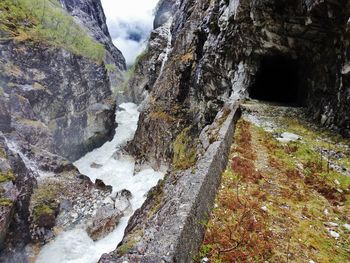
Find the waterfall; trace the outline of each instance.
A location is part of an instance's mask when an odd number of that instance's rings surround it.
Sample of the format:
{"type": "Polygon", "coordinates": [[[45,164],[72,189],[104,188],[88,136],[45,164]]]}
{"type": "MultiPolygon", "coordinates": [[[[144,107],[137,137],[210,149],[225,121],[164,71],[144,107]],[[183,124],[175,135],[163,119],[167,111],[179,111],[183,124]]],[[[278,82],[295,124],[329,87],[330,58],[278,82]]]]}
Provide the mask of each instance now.
{"type": "Polygon", "coordinates": [[[163,71],[166,61],[167,63],[168,57],[172,49],[172,37],[171,30],[172,18],[171,18],[167,21],[166,25],[167,35],[168,36],[167,45],[165,50],[162,54],[163,58],[161,67],[159,75],[161,75],[163,71]]]}
{"type": "MultiPolygon", "coordinates": [[[[130,103],[124,103],[119,106],[120,110],[116,112],[116,121],[118,124],[113,140],[87,154],[79,160],[74,163],[81,173],[90,177],[92,181],[98,178],[103,180],[107,184],[112,185],[114,193],[127,188],[132,194],[131,204],[133,212],[137,209],[141,207],[146,198],[147,193],[163,176],[163,174],[155,171],[149,167],[144,167],[141,171],[134,174],[135,160],[121,151],[122,147],[133,138],[136,130],[139,114],[137,105],[130,103]],[[98,164],[99,168],[93,168],[92,164],[98,164]]],[[[88,236],[84,229],[78,228],[59,234],[54,241],[44,246],[41,251],[37,259],[37,263],[93,263],[97,262],[102,254],[110,252],[114,250],[123,237],[125,228],[131,215],[130,213],[122,218],[114,231],[104,238],[95,242],[88,236]]]]}
{"type": "Polygon", "coordinates": [[[33,173],[37,179],[55,175],[53,173],[41,170],[35,160],[33,160],[29,158],[24,154],[21,152],[20,147],[15,141],[9,139],[4,136],[5,142],[10,151],[11,151],[16,154],[18,154],[27,168],[28,169],[32,171],[33,173]]]}

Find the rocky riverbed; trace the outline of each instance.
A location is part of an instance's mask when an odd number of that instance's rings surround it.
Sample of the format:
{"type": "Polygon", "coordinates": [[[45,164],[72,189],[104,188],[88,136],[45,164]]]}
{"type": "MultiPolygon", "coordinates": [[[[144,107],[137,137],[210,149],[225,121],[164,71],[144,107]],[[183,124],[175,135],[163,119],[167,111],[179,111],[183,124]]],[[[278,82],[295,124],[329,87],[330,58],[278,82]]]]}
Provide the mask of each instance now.
{"type": "MultiPolygon", "coordinates": [[[[121,240],[128,220],[135,210],[141,206],[146,198],[147,193],[164,175],[147,166],[139,167],[135,171],[135,160],[123,152],[122,147],[132,138],[136,129],[139,114],[137,105],[130,103],[121,104],[116,115],[117,124],[116,135],[112,141],[106,143],[101,147],[89,153],[75,163],[76,167],[91,180],[95,182],[94,189],[90,189],[84,192],[79,191],[79,195],[75,197],[74,203],[69,200],[62,201],[60,207],[62,211],[57,219],[55,238],[41,249],[37,259],[37,263],[52,262],[71,262],[92,263],[97,261],[103,253],[107,253],[113,250],[121,240]]],[[[63,187],[69,193],[73,193],[73,189],[63,187]]],[[[78,184],[70,184],[75,188],[78,184]]]]}

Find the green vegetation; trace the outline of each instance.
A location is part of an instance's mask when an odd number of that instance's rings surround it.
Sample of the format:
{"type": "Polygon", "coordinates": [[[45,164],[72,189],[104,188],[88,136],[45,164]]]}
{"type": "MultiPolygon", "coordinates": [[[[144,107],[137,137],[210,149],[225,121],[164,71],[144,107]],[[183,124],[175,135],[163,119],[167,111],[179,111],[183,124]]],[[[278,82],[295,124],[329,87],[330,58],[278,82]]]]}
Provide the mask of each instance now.
{"type": "Polygon", "coordinates": [[[308,262],[312,260],[316,262],[349,262],[350,258],[349,250],[350,240],[348,234],[341,226],[345,223],[349,223],[349,190],[350,182],[349,178],[331,169],[328,170],[326,160],[321,161],[319,154],[313,150],[313,144],[300,141],[283,144],[279,142],[269,133],[244,120],[240,120],[238,124],[227,170],[223,173],[221,184],[210,219],[208,223],[204,241],[196,260],[206,257],[212,262],[308,262]],[[340,236],[336,239],[330,235],[330,230],[336,231],[340,236]],[[328,222],[334,222],[335,226],[330,226],[328,222]]]}
{"type": "Polygon", "coordinates": [[[5,198],[0,198],[0,206],[11,206],[13,205],[13,201],[11,199],[5,198]]]}
{"type": "MultiPolygon", "coordinates": [[[[49,93],[51,92],[48,90],[43,86],[39,83],[37,82],[36,82],[31,86],[35,89],[38,90],[45,90],[49,93]]],[[[52,93],[51,94],[52,96],[52,93]]]]}
{"type": "Polygon", "coordinates": [[[126,91],[128,86],[128,84],[131,78],[134,74],[134,67],[131,68],[127,70],[127,71],[123,73],[123,79],[121,83],[118,86],[114,87],[113,88],[113,92],[114,94],[118,93],[122,93],[126,91]]]}
{"type": "Polygon", "coordinates": [[[163,187],[164,189],[164,180],[161,180],[156,187],[151,189],[149,192],[147,196],[147,199],[152,200],[151,207],[150,211],[148,213],[147,218],[151,218],[160,208],[161,207],[164,196],[163,187]]]}
{"type": "Polygon", "coordinates": [[[79,25],[75,23],[74,19],[68,14],[62,8],[57,0],[2,0],[0,3],[0,37],[15,39],[19,41],[30,40],[34,42],[46,42],[47,44],[62,48],[74,53],[88,58],[99,63],[103,61],[105,54],[105,50],[103,46],[91,38],[79,25]]]}
{"type": "Polygon", "coordinates": [[[49,206],[45,204],[41,204],[36,206],[35,206],[33,210],[34,219],[35,220],[33,221],[37,223],[41,216],[52,215],[56,214],[55,213],[54,209],[53,209],[49,206]]]}
{"type": "Polygon", "coordinates": [[[37,120],[33,120],[21,118],[20,118],[18,119],[17,120],[17,121],[25,125],[31,126],[33,127],[42,128],[42,129],[46,128],[45,124],[37,120]]]}
{"type": "Polygon", "coordinates": [[[162,110],[158,111],[154,111],[150,112],[149,117],[150,118],[154,120],[160,120],[171,123],[176,121],[176,118],[172,116],[166,112],[162,110]]]}
{"type": "Polygon", "coordinates": [[[148,53],[148,49],[147,48],[144,50],[137,56],[133,65],[134,69],[140,62],[140,61],[144,60],[148,53]]]}
{"type": "MultiPolygon", "coordinates": [[[[23,73],[21,69],[17,66],[12,63],[14,62],[8,61],[6,62],[1,63],[2,69],[5,72],[9,75],[15,77],[22,77],[23,75],[23,73]]],[[[10,82],[6,84],[8,85],[6,86],[10,87],[14,87],[16,85],[12,82],[10,82]]],[[[1,18],[0,20],[1,22],[1,18]]],[[[1,34],[1,30],[0,32],[1,34]]]]}
{"type": "Polygon", "coordinates": [[[183,170],[192,167],[195,163],[197,159],[197,140],[192,137],[191,132],[191,127],[187,127],[178,135],[173,144],[173,153],[174,151],[173,159],[172,163],[175,169],[179,169],[183,170]]]}
{"type": "MultiPolygon", "coordinates": [[[[124,73],[124,81],[118,86],[113,88],[113,93],[122,93],[126,91],[130,80],[134,75],[138,64],[141,60],[143,60],[148,53],[148,51],[146,48],[141,54],[137,56],[133,65],[125,72],[124,73]]],[[[107,69],[108,71],[108,68],[107,69]]]]}
{"type": "Polygon", "coordinates": [[[39,184],[38,188],[36,188],[31,198],[31,209],[33,217],[35,223],[38,224],[42,217],[43,216],[50,216],[54,217],[56,211],[58,207],[58,201],[60,196],[64,196],[69,197],[70,191],[63,181],[58,181],[54,179],[46,179],[39,184]]]}
{"type": "Polygon", "coordinates": [[[56,181],[53,179],[48,179],[44,181],[43,181],[35,191],[32,196],[31,201],[34,207],[36,206],[40,206],[42,204],[55,203],[56,199],[61,195],[69,196],[69,191],[64,183],[65,182],[56,181]]]}
{"type": "Polygon", "coordinates": [[[132,249],[137,242],[142,237],[144,233],[143,230],[139,229],[137,231],[136,229],[133,233],[129,234],[126,242],[117,248],[117,250],[120,255],[124,255],[131,249],[132,249]]]}
{"type": "MultiPolygon", "coordinates": [[[[307,122],[307,121],[289,117],[284,117],[279,121],[281,125],[287,127],[290,132],[300,135],[303,139],[301,140],[305,143],[297,142],[291,143],[292,145],[297,143],[298,151],[297,155],[305,157],[312,155],[311,159],[315,159],[320,158],[320,149],[328,151],[332,151],[340,154],[341,158],[331,158],[331,161],[344,167],[350,170],[350,155],[348,151],[347,145],[350,145],[350,140],[342,137],[338,134],[325,129],[322,129],[318,127],[310,127],[307,122]]],[[[323,168],[325,168],[327,164],[326,161],[323,164],[323,168]]],[[[322,157],[326,159],[326,155],[322,157]]],[[[284,131],[281,128],[280,132],[284,131]]]]}
{"type": "Polygon", "coordinates": [[[107,71],[112,72],[116,70],[117,68],[115,64],[106,64],[105,66],[107,70],[107,71]]]}
{"type": "Polygon", "coordinates": [[[14,177],[13,171],[10,170],[10,171],[3,173],[4,172],[0,172],[0,183],[11,181],[15,180],[15,175],[14,177]]]}
{"type": "Polygon", "coordinates": [[[118,250],[119,254],[123,256],[124,255],[137,243],[133,240],[132,242],[128,242],[124,244],[122,244],[119,248],[118,246],[118,250]]]}
{"type": "Polygon", "coordinates": [[[5,160],[7,156],[4,150],[5,149],[0,148],[0,158],[5,158],[5,160]]]}
{"type": "Polygon", "coordinates": [[[224,123],[226,120],[228,116],[231,112],[232,111],[228,108],[224,108],[223,110],[223,114],[222,115],[219,119],[218,122],[218,126],[221,127],[224,123]]]}
{"type": "MultiPolygon", "coordinates": [[[[322,132],[322,136],[316,129],[312,129],[305,126],[296,121],[287,119],[290,129],[294,132],[303,136],[303,139],[285,144],[278,143],[270,134],[260,130],[261,135],[264,139],[266,147],[268,147],[273,157],[270,158],[270,165],[282,165],[290,170],[295,168],[296,165],[302,168],[302,172],[305,177],[305,183],[318,192],[334,205],[341,205],[345,202],[345,210],[350,208],[346,203],[350,203],[350,177],[346,176],[340,172],[331,168],[330,163],[340,164],[349,159],[349,153],[341,147],[344,140],[338,145],[335,141],[331,146],[324,138],[328,140],[335,140],[340,141],[339,137],[327,135],[327,132],[322,132]],[[321,153],[319,149],[340,153],[340,158],[334,158],[328,157],[321,153]]],[[[344,164],[347,169],[349,168],[344,164]]]]}

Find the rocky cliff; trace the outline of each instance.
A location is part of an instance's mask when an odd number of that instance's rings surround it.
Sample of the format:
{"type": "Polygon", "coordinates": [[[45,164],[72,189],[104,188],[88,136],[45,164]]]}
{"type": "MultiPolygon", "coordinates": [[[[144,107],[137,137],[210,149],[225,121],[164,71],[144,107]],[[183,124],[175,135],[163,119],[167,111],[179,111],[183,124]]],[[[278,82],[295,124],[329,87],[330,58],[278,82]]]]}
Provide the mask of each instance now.
{"type": "MultiPolygon", "coordinates": [[[[7,263],[7,257],[3,258],[3,249],[11,247],[12,252],[20,250],[31,240],[29,227],[30,223],[30,214],[29,209],[30,198],[33,192],[33,189],[37,186],[37,182],[35,178],[35,173],[29,168],[25,164],[20,156],[9,149],[7,145],[7,140],[0,134],[0,219],[0,260],[7,263]]],[[[17,260],[18,262],[22,262],[22,260],[17,260]]]]}
{"type": "Polygon", "coordinates": [[[114,101],[111,90],[111,85],[120,83],[122,76],[122,71],[126,69],[125,60],[120,51],[113,45],[106,24],[101,2],[71,1],[61,1],[64,7],[73,15],[84,30],[103,45],[106,50],[103,62],[97,62],[83,56],[78,55],[49,43],[42,42],[20,41],[9,39],[1,42],[1,66],[2,70],[0,76],[2,97],[1,121],[1,132],[20,131],[17,135],[32,145],[69,159],[74,160],[101,143],[109,137],[113,127],[114,101]]]}
{"type": "Polygon", "coordinates": [[[2,95],[1,99],[3,107],[2,115],[7,122],[3,124],[2,131],[8,133],[7,138],[14,137],[14,141],[23,141],[33,153],[45,155],[44,151],[60,155],[71,160],[75,160],[110,136],[114,125],[114,108],[109,79],[106,70],[102,66],[63,50],[47,46],[36,47],[26,43],[7,42],[0,45],[2,61],[1,66],[2,95]]]}
{"type": "MultiPolygon", "coordinates": [[[[170,160],[174,150],[172,144],[182,130],[189,127],[196,134],[206,125],[211,123],[216,114],[226,101],[251,95],[258,75],[264,69],[265,61],[281,61],[285,64],[296,65],[291,71],[297,79],[298,91],[295,100],[307,107],[312,118],[326,126],[331,127],[344,135],[349,136],[350,121],[348,113],[349,109],[349,31],[348,26],[349,10],[348,1],[279,1],[275,0],[257,1],[251,0],[243,1],[235,0],[197,1],[185,0],[183,1],[163,1],[161,7],[167,5],[166,10],[171,10],[171,6],[177,5],[169,14],[165,20],[161,19],[164,9],[160,7],[155,23],[158,27],[153,32],[146,56],[135,66],[143,71],[131,79],[130,89],[137,94],[142,94],[145,90],[150,91],[149,99],[141,118],[136,136],[130,148],[135,154],[159,166],[159,162],[170,160]],[[159,46],[167,55],[159,55],[159,46]],[[165,33],[159,35],[159,31],[170,32],[169,36],[165,33]],[[166,47],[167,39],[171,42],[166,47]]],[[[285,79],[286,87],[289,80],[285,79]]]]}
{"type": "Polygon", "coordinates": [[[154,29],[151,33],[148,45],[145,51],[137,57],[135,64],[131,70],[131,77],[126,82],[122,90],[120,90],[120,95],[118,98],[118,102],[133,101],[138,104],[144,101],[150,93],[152,88],[157,80],[158,77],[163,70],[169,54],[172,49],[171,43],[172,41],[172,35],[170,30],[172,22],[172,17],[177,7],[176,0],[167,0],[159,2],[154,22],[154,29]]]}
{"type": "MultiPolygon", "coordinates": [[[[115,97],[112,93],[111,86],[119,84],[122,80],[122,72],[126,69],[125,60],[121,53],[112,43],[105,21],[105,17],[100,1],[60,1],[66,12],[55,2],[43,1],[44,7],[30,1],[20,1],[15,4],[5,1],[0,4],[1,15],[0,40],[0,209],[1,216],[0,225],[0,245],[2,249],[7,232],[7,249],[0,261],[21,262],[26,260],[20,254],[11,253],[22,248],[34,237],[50,233],[45,230],[53,227],[60,200],[52,195],[52,191],[43,189],[51,196],[38,201],[31,198],[33,192],[41,191],[42,181],[38,190],[36,177],[41,182],[40,174],[54,173],[59,180],[54,180],[61,184],[66,181],[68,186],[76,190],[76,196],[83,189],[86,181],[70,163],[112,137],[115,126],[115,97]],[[39,223],[34,221],[38,214],[34,205],[38,208],[50,208],[38,210],[49,217],[44,220],[53,222],[42,226],[37,233],[35,228],[39,223]],[[42,10],[42,18],[38,19],[31,5],[42,10]],[[21,257],[16,260],[13,255],[21,257]],[[55,208],[51,207],[55,202],[55,208]],[[77,41],[76,37],[82,38],[77,41]]],[[[60,189],[58,184],[54,189],[60,189]]]]}
{"type": "MultiPolygon", "coordinates": [[[[142,209],[138,211],[130,221],[123,241],[115,251],[102,257],[100,262],[121,262],[128,260],[135,262],[190,262],[199,245],[196,239],[202,235],[198,221],[205,217],[201,206],[212,205],[207,189],[211,184],[205,178],[201,163],[208,163],[200,150],[192,152],[208,144],[200,138],[204,132],[211,133],[213,120],[219,116],[224,106],[248,97],[305,106],[311,119],[346,136],[350,137],[349,34],[349,1],[285,0],[198,0],[167,1],[163,0],[155,19],[155,27],[147,51],[135,67],[135,75],[130,79],[128,92],[137,102],[146,97],[135,138],[128,146],[129,150],[141,160],[150,162],[156,167],[169,163],[171,168],[165,180],[151,193],[142,209]],[[193,201],[192,190],[201,195],[200,202],[193,201]],[[190,224],[197,227],[188,230],[190,224]],[[196,184],[205,181],[200,187],[196,184]],[[164,12],[166,19],[161,19],[164,12]]],[[[212,144],[208,149],[221,143],[220,136],[207,139],[212,144]]],[[[215,123],[223,123],[217,119],[215,123]]],[[[220,156],[225,157],[220,151],[220,156]]]]}
{"type": "Polygon", "coordinates": [[[101,1],[99,0],[93,1],[95,0],[60,0],[61,3],[68,12],[84,27],[93,38],[97,40],[105,46],[107,53],[106,51],[105,63],[109,65],[115,65],[115,69],[108,71],[112,86],[118,86],[123,79],[121,71],[126,70],[126,64],[125,59],[119,49],[113,45],[112,40],[109,33],[106,22],[106,18],[102,6],[101,1]]]}

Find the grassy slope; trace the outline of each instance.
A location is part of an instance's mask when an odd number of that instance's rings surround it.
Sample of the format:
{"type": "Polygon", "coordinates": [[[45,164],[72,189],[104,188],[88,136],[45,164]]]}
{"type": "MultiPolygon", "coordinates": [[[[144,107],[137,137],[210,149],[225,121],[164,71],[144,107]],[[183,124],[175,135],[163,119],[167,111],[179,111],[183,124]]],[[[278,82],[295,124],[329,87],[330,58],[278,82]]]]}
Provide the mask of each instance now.
{"type": "Polygon", "coordinates": [[[51,45],[62,48],[74,53],[88,58],[100,63],[104,58],[105,54],[105,50],[103,46],[91,38],[80,26],[75,23],[73,18],[63,10],[57,0],[0,0],[0,37],[4,39],[15,39],[19,41],[45,42],[51,45]]]}
{"type": "Polygon", "coordinates": [[[231,153],[231,160],[222,178],[222,184],[216,199],[216,204],[208,223],[204,241],[198,258],[208,257],[211,262],[301,262],[350,262],[350,232],[343,227],[344,223],[350,223],[350,190],[350,178],[328,169],[325,160],[321,166],[319,155],[313,150],[315,146],[311,143],[313,138],[317,137],[314,131],[307,128],[299,123],[291,126],[295,130],[303,131],[305,138],[304,142],[296,142],[283,145],[273,138],[271,134],[247,121],[241,120],[238,125],[234,143],[231,153]],[[330,231],[334,230],[341,235],[338,239],[331,237],[330,231]],[[329,222],[336,222],[339,226],[330,226],[329,222]],[[335,178],[341,184],[335,183],[335,178]]]}

